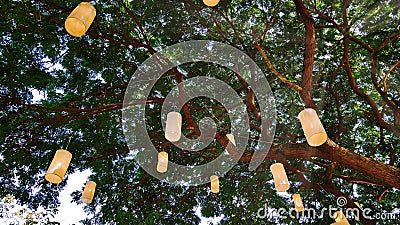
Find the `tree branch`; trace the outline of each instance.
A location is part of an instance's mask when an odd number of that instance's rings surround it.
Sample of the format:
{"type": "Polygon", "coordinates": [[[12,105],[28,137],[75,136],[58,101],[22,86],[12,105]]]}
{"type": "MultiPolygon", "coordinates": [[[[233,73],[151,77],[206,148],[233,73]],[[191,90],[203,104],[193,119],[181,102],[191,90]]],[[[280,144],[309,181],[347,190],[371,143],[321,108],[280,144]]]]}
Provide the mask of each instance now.
{"type": "Polygon", "coordinates": [[[253,31],[253,38],[255,42],[254,46],[255,46],[258,51],[259,51],[271,72],[279,78],[283,83],[296,90],[297,91],[301,92],[302,90],[302,88],[286,79],[283,75],[276,70],[270,61],[264,50],[261,47],[258,42],[258,39],[255,33],[254,28],[253,31]]]}
{"type": "Polygon", "coordinates": [[[312,74],[314,63],[314,54],[316,46],[315,28],[315,24],[314,20],[307,9],[306,9],[302,0],[294,0],[299,18],[305,25],[305,36],[306,34],[304,57],[303,63],[302,78],[302,90],[300,94],[305,104],[305,107],[310,108],[315,108],[312,98],[312,74]]]}

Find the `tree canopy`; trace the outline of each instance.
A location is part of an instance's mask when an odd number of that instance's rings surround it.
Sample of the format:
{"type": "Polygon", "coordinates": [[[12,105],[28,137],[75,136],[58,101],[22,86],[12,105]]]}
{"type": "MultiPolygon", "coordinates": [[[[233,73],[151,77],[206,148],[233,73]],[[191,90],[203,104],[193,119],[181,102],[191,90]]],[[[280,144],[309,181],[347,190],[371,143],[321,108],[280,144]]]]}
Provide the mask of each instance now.
{"type": "MultiPolygon", "coordinates": [[[[68,175],[78,170],[90,169],[93,173],[90,178],[97,183],[95,198],[85,209],[90,217],[81,222],[89,224],[198,224],[200,220],[194,209],[200,206],[203,217],[224,216],[220,224],[331,224],[334,220],[328,216],[312,218],[258,218],[257,211],[268,203],[269,208],[293,208],[290,196],[276,194],[269,166],[275,162],[280,162],[284,165],[291,184],[288,194],[300,193],[306,208],[322,209],[336,203],[337,197],[345,197],[347,201],[343,208],[355,208],[355,201],[377,213],[391,213],[400,218],[399,204],[400,200],[400,88],[400,4],[397,0],[379,1],[364,0],[322,1],[297,0],[289,1],[267,1],[221,0],[216,7],[208,7],[200,0],[164,1],[115,0],[93,1],[97,14],[87,33],[79,38],[69,35],[64,28],[65,19],[81,1],[44,0],[4,0],[0,7],[0,106],[0,158],[0,196],[14,195],[17,201],[34,209],[40,207],[53,208],[58,206],[58,190],[65,185],[68,175]],[[204,117],[212,117],[217,126],[216,136],[204,150],[193,152],[180,149],[165,139],[160,115],[165,98],[178,83],[194,77],[203,76],[216,78],[230,85],[244,101],[250,123],[249,140],[237,165],[219,179],[221,190],[218,194],[210,193],[209,184],[194,186],[172,185],[154,178],[139,166],[125,140],[122,125],[122,109],[125,92],[131,77],[147,58],[168,46],[191,40],[212,40],[233,46],[248,55],[262,69],[274,95],[276,108],[276,129],[271,148],[260,166],[254,171],[248,171],[249,164],[255,151],[254,147],[262,132],[259,102],[250,87],[238,74],[221,66],[204,62],[187,63],[171,69],[157,81],[148,97],[136,102],[146,106],[146,128],[153,144],[158,151],[168,151],[171,161],[183,165],[200,165],[211,161],[223,153],[229,141],[225,136],[231,129],[227,110],[213,99],[200,97],[190,100],[181,110],[183,117],[182,131],[189,139],[200,137],[199,122],[204,117]],[[312,148],[307,143],[297,116],[304,107],[315,109],[329,137],[325,144],[312,148]],[[44,175],[57,149],[65,148],[70,138],[69,150],[74,155],[64,181],[57,185],[46,182],[44,175]]],[[[349,217],[351,224],[397,224],[396,220],[360,217],[360,223],[349,217]]],[[[74,193],[74,201],[79,201],[80,193],[74,193]]]]}

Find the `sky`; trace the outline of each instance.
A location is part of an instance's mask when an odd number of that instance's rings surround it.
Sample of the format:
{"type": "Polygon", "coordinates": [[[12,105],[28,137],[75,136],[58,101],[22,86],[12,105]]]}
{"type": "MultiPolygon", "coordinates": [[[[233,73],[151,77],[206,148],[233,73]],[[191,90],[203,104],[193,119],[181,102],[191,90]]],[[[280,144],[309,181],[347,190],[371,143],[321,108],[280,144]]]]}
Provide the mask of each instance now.
{"type": "MultiPolygon", "coordinates": [[[[76,224],[74,225],[82,224],[78,221],[85,219],[87,216],[83,209],[84,207],[84,203],[80,203],[78,204],[72,201],[71,193],[75,191],[83,191],[84,186],[88,180],[88,177],[93,173],[89,170],[82,171],[77,171],[69,175],[68,174],[68,179],[67,184],[64,188],[60,193],[59,198],[60,202],[59,211],[55,216],[52,221],[58,222],[62,225],[69,225],[76,224]]],[[[217,217],[209,218],[203,217],[201,213],[201,206],[199,206],[193,210],[195,210],[195,215],[201,219],[199,225],[209,225],[210,223],[214,225],[218,224],[224,218],[224,214],[217,217]]],[[[33,97],[32,102],[35,103],[40,103],[41,100],[45,99],[44,93],[40,92],[35,89],[31,89],[33,97]]],[[[96,197],[96,192],[94,197],[96,197]]]]}
{"type": "MultiPolygon", "coordinates": [[[[85,170],[81,172],[78,171],[68,176],[67,184],[64,188],[60,193],[59,199],[61,203],[60,205],[58,215],[57,213],[52,221],[58,222],[62,225],[80,224],[79,221],[85,219],[87,216],[83,209],[84,205],[83,203],[78,204],[72,201],[71,193],[75,191],[82,191],[86,182],[88,181],[88,177],[93,173],[89,170],[85,170]]],[[[202,221],[198,225],[209,225],[210,223],[214,225],[218,224],[223,219],[224,215],[212,218],[206,218],[201,215],[201,205],[195,209],[195,215],[199,217],[202,221]]],[[[96,198],[96,192],[95,195],[96,198]]]]}
{"type": "Polygon", "coordinates": [[[55,214],[54,221],[59,222],[61,225],[80,224],[79,221],[86,218],[87,214],[83,210],[84,204],[82,203],[78,204],[72,201],[71,193],[75,191],[83,191],[84,186],[88,180],[88,177],[92,174],[90,170],[85,170],[83,171],[78,171],[68,176],[67,184],[61,192],[60,191],[59,199],[61,203],[60,205],[58,214],[55,214]]]}

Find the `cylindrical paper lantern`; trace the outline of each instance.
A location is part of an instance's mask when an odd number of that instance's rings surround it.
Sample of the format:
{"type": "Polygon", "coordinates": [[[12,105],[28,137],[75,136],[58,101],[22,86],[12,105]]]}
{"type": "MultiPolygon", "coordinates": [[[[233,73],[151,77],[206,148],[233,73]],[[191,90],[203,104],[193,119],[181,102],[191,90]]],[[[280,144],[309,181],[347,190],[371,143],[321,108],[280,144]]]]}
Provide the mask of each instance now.
{"type": "Polygon", "coordinates": [[[85,186],[84,190],[82,194],[82,198],[81,199],[83,203],[90,204],[92,201],[94,196],[96,185],[96,183],[92,181],[88,181],[85,186]]]}
{"type": "Polygon", "coordinates": [[[182,118],[181,114],[178,112],[169,112],[167,115],[167,119],[165,129],[165,138],[170,141],[173,142],[175,142],[179,140],[181,136],[181,132],[182,118]]]}
{"type": "Polygon", "coordinates": [[[273,177],[275,185],[276,191],[279,192],[284,192],[288,190],[290,186],[289,183],[283,164],[279,163],[276,163],[270,166],[270,167],[273,177]]]}
{"type": "Polygon", "coordinates": [[[167,171],[168,165],[168,153],[163,151],[164,152],[160,152],[159,151],[158,156],[157,171],[161,173],[165,173],[167,171]]]}
{"type": "Polygon", "coordinates": [[[56,184],[60,183],[65,175],[69,165],[72,158],[72,154],[69,151],[61,149],[57,150],[51,163],[45,175],[45,179],[50,182],[56,184]]]}
{"type": "Polygon", "coordinates": [[[65,22],[65,27],[68,33],[72,35],[72,36],[79,37],[85,34],[86,32],[89,28],[93,21],[95,16],[96,16],[96,10],[93,5],[88,2],[81,2],[71,13],[67,18],[65,22]]]}
{"type": "Polygon", "coordinates": [[[218,176],[214,175],[212,175],[211,177],[210,175],[211,187],[211,192],[216,193],[220,192],[219,191],[219,180],[218,176]]]}
{"type": "MultiPolygon", "coordinates": [[[[359,214],[363,211],[362,210],[360,204],[358,202],[354,202],[354,203],[361,211],[359,214]]],[[[360,221],[359,217],[356,215],[354,215],[354,217],[356,221],[360,221]]]]}
{"type": "Polygon", "coordinates": [[[233,145],[236,146],[235,139],[234,140],[234,135],[232,134],[226,134],[226,136],[233,145]]]}
{"type": "Polygon", "coordinates": [[[342,211],[338,211],[334,213],[334,217],[336,222],[337,222],[341,225],[350,225],[347,219],[343,213],[342,211]]]}
{"type": "Polygon", "coordinates": [[[300,112],[298,116],[300,120],[302,127],[308,143],[311,146],[319,146],[325,143],[327,139],[327,135],[325,130],[315,110],[311,108],[306,108],[300,112]]]}
{"type": "Polygon", "coordinates": [[[212,7],[217,5],[218,4],[220,0],[203,0],[203,3],[208,6],[212,7]]]}
{"type": "Polygon", "coordinates": [[[304,210],[304,206],[302,202],[302,200],[300,194],[293,194],[292,197],[294,202],[295,208],[298,212],[300,212],[304,210]]]}

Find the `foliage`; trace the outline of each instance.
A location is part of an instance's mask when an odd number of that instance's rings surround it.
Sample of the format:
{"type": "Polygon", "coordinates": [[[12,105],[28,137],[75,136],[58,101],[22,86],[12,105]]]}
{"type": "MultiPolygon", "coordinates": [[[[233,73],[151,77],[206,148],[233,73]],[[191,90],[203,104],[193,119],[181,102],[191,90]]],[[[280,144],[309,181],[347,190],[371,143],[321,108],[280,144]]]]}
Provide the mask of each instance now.
{"type": "MultiPolygon", "coordinates": [[[[274,143],[277,147],[297,144],[304,157],[280,158],[285,164],[292,186],[289,193],[300,192],[307,207],[323,208],[333,203],[339,193],[377,212],[398,212],[400,198],[398,189],[382,181],[380,176],[370,176],[358,166],[338,157],[333,160],[306,154],[309,149],[304,147],[305,140],[297,116],[305,104],[298,91],[283,83],[269,68],[256,43],[265,51],[272,65],[292,84],[302,85],[305,48],[305,27],[299,16],[295,2],[302,2],[314,19],[316,43],[312,72],[312,100],[330,138],[348,151],[364,157],[366,163],[369,159],[386,164],[398,172],[399,164],[400,139],[396,130],[400,130],[399,92],[400,74],[398,63],[400,54],[399,29],[399,3],[394,1],[263,1],[223,0],[214,8],[205,7],[201,0],[165,1],[113,0],[95,1],[97,15],[87,34],[79,38],[69,36],[63,27],[65,18],[80,1],[45,0],[9,0],[0,5],[0,106],[0,144],[1,164],[0,186],[2,195],[13,193],[17,202],[36,210],[39,206],[58,207],[57,190],[44,180],[43,176],[56,150],[65,147],[71,136],[72,140],[68,148],[74,155],[67,176],[73,171],[91,168],[93,175],[89,178],[97,182],[95,201],[84,209],[95,216],[82,221],[86,224],[198,224],[200,220],[195,214],[195,207],[202,206],[202,215],[208,217],[224,215],[221,224],[267,224],[273,222],[283,224],[299,224],[299,219],[263,220],[256,217],[257,211],[267,202],[271,208],[288,208],[292,201],[286,196],[276,195],[268,168],[273,162],[269,157],[256,171],[248,172],[248,162],[242,161],[221,179],[221,193],[212,195],[207,184],[194,187],[174,186],[151,177],[133,160],[126,144],[121,125],[121,108],[126,87],[136,69],[153,53],[167,46],[188,40],[215,40],[234,46],[248,54],[263,70],[275,95],[278,122],[274,143]],[[350,75],[346,69],[345,48],[348,35],[350,75]],[[357,86],[365,95],[356,92],[350,78],[354,79],[357,86]],[[372,54],[366,46],[377,51],[372,54]],[[305,183],[301,174],[310,182],[305,183]]],[[[155,102],[147,102],[147,128],[157,150],[168,149],[172,161],[184,165],[200,165],[212,160],[223,151],[222,144],[214,140],[207,149],[199,152],[181,151],[164,139],[160,115],[163,99],[177,83],[177,75],[170,71],[155,84],[151,97],[155,102]]],[[[209,63],[183,64],[179,69],[183,79],[201,75],[218,78],[229,84],[247,103],[249,94],[233,72],[209,63]]],[[[219,115],[218,132],[225,135],[230,129],[226,111],[211,99],[200,98],[189,101],[190,115],[198,122],[205,116],[219,115]]],[[[252,126],[247,151],[252,153],[255,141],[260,135],[256,113],[249,111],[252,126]]],[[[302,221],[307,224],[325,224],[333,222],[330,217],[302,221]]],[[[184,129],[184,134],[194,138],[199,136],[190,129],[184,129]]],[[[378,224],[393,224],[397,221],[379,220],[378,224]]],[[[184,120],[183,128],[188,128],[191,124],[184,120]]],[[[74,193],[74,200],[79,201],[79,193],[74,193]]],[[[256,99],[255,108],[259,110],[256,99]]]]}
{"type": "Polygon", "coordinates": [[[7,195],[1,199],[0,204],[0,219],[1,223],[11,225],[24,224],[28,225],[39,224],[52,224],[50,221],[51,218],[54,217],[54,213],[52,210],[40,211],[33,211],[25,207],[27,206],[22,207],[16,204],[15,198],[11,195],[7,195]]]}

